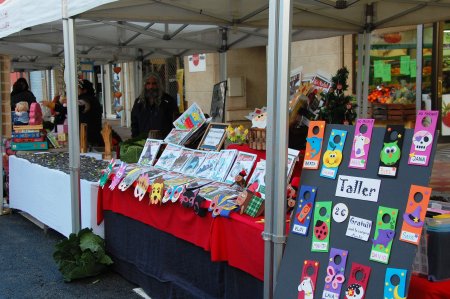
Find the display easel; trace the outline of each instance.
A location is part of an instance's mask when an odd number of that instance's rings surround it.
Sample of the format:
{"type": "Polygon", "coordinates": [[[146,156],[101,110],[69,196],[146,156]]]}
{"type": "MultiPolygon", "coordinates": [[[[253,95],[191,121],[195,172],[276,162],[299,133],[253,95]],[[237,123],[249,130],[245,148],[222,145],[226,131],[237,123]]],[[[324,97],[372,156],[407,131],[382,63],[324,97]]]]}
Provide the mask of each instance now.
{"type": "MultiPolygon", "coordinates": [[[[381,180],[380,190],[377,202],[373,202],[335,196],[338,177],[334,180],[320,177],[320,171],[323,162],[321,158],[319,170],[303,170],[300,185],[307,185],[317,187],[316,203],[323,201],[333,201],[333,206],[341,202],[348,206],[349,216],[342,224],[330,219],[330,248],[348,250],[345,273],[345,281],[340,292],[340,298],[345,298],[345,291],[350,274],[351,265],[354,262],[371,267],[371,274],[365,294],[365,298],[383,298],[386,268],[399,268],[408,270],[406,281],[408,287],[411,276],[411,268],[418,246],[399,240],[403,219],[411,184],[422,186],[428,186],[436,149],[436,141],[438,134],[434,134],[433,149],[428,167],[408,165],[408,157],[414,131],[406,128],[397,178],[378,177],[378,169],[385,128],[374,128],[372,136],[367,168],[363,170],[348,167],[354,134],[354,126],[335,125],[327,125],[321,153],[323,157],[329,139],[331,130],[336,129],[347,131],[347,139],[343,152],[343,159],[339,167],[337,176],[343,175],[381,180]],[[398,217],[389,262],[385,264],[369,260],[374,234],[377,211],[379,206],[389,207],[398,209],[398,217]],[[345,236],[350,215],[355,216],[373,221],[369,240],[365,241],[345,236]]],[[[313,298],[311,297],[299,297],[298,287],[301,281],[302,270],[305,260],[319,261],[319,267],[316,286],[313,294],[315,298],[322,298],[330,252],[312,252],[311,248],[314,224],[311,220],[307,236],[292,233],[292,225],[290,230],[275,289],[275,298],[313,298]]],[[[294,217],[300,211],[293,212],[294,217]]]]}

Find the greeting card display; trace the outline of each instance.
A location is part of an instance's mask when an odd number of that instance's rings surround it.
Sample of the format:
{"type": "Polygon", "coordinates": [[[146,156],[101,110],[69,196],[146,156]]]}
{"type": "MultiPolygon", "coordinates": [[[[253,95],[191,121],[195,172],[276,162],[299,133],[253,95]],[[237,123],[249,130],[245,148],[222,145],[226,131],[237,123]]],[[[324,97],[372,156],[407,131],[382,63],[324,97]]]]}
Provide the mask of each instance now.
{"type": "Polygon", "coordinates": [[[140,157],[138,161],[138,164],[142,166],[152,166],[155,160],[161,145],[161,140],[152,139],[148,138],[145,143],[143,151],[141,153],[140,157]]]}
{"type": "Polygon", "coordinates": [[[183,147],[178,145],[172,144],[168,144],[156,163],[154,167],[160,168],[167,171],[171,169],[173,164],[176,160],[181,154],[183,150],[183,147]]]}
{"type": "Polygon", "coordinates": [[[292,232],[298,234],[305,236],[308,234],[309,224],[310,226],[312,212],[315,199],[317,192],[317,187],[302,185],[298,193],[297,202],[297,208],[294,219],[294,222],[292,226],[292,232]]]}
{"type": "Polygon", "coordinates": [[[401,231],[400,236],[400,240],[406,242],[411,243],[417,245],[419,244],[426,213],[431,194],[432,189],[427,187],[419,186],[415,185],[411,185],[411,186],[405,213],[403,215],[403,222],[401,231]],[[418,203],[415,199],[416,196],[420,197],[420,201],[418,203]]]}
{"type": "Polygon", "coordinates": [[[308,134],[306,139],[307,143],[306,144],[305,156],[303,164],[303,169],[318,169],[320,161],[321,152],[322,144],[323,139],[325,130],[325,121],[311,121],[309,124],[308,134]]]}
{"type": "Polygon", "coordinates": [[[424,166],[428,166],[431,154],[436,127],[438,119],[439,111],[430,111],[420,110],[417,114],[413,138],[409,155],[408,164],[415,165],[424,166]]]}
{"type": "Polygon", "coordinates": [[[348,253],[348,251],[334,248],[331,248],[330,252],[329,263],[326,270],[325,285],[323,292],[322,298],[339,299],[342,286],[345,280],[345,271],[348,253]]]}
{"type": "Polygon", "coordinates": [[[341,162],[343,157],[342,153],[346,139],[347,131],[334,129],[331,132],[327,146],[327,150],[325,152],[323,156],[323,163],[321,171],[320,176],[328,178],[335,179],[337,174],[338,168],[341,162]]]}
{"type": "Polygon", "coordinates": [[[389,262],[389,259],[393,241],[395,236],[395,230],[397,217],[398,213],[398,209],[391,208],[380,206],[378,209],[375,232],[374,237],[372,240],[372,247],[370,255],[370,260],[386,264],[389,262]]]}
{"type": "Polygon", "coordinates": [[[313,298],[316,287],[317,278],[319,270],[319,261],[305,260],[303,266],[301,278],[298,287],[298,299],[309,299],[313,298]]]}
{"type": "Polygon", "coordinates": [[[375,119],[358,119],[355,126],[355,129],[349,165],[350,168],[366,169],[369,152],[372,133],[373,128],[375,119]]]}
{"type": "Polygon", "coordinates": [[[252,174],[249,180],[248,181],[248,186],[246,187],[255,186],[254,191],[260,193],[261,198],[265,199],[265,181],[266,161],[262,159],[258,161],[252,174]]]}
{"type": "Polygon", "coordinates": [[[171,169],[173,171],[177,172],[181,172],[181,171],[185,164],[189,159],[192,155],[192,150],[185,148],[183,148],[180,154],[173,163],[171,169]]]}
{"type": "Polygon", "coordinates": [[[175,144],[182,145],[185,139],[190,133],[191,132],[190,129],[179,129],[173,128],[169,133],[164,140],[165,143],[170,143],[175,144]]]}
{"type": "Polygon", "coordinates": [[[195,172],[195,176],[203,178],[210,178],[211,175],[215,166],[218,162],[220,156],[220,152],[216,152],[210,151],[212,152],[208,152],[203,162],[197,169],[195,172]]]}
{"type": "Polygon", "coordinates": [[[348,279],[347,286],[345,293],[345,299],[364,299],[366,294],[367,286],[371,271],[371,268],[368,266],[353,262],[351,266],[350,275],[348,279]]]}
{"type": "Polygon", "coordinates": [[[239,151],[235,150],[222,150],[218,159],[218,160],[210,174],[208,178],[214,180],[219,181],[223,181],[225,177],[226,177],[230,170],[239,151]]]}
{"type": "Polygon", "coordinates": [[[242,171],[245,171],[246,174],[250,174],[257,156],[258,155],[254,154],[240,151],[239,152],[234,162],[232,167],[227,176],[225,180],[225,183],[229,184],[233,184],[235,180],[234,180],[237,175],[242,171]]]}
{"type": "Polygon", "coordinates": [[[190,156],[184,165],[181,170],[181,173],[188,175],[194,175],[197,170],[206,158],[207,154],[206,152],[198,150],[193,150],[195,151],[192,151],[190,156]]]}
{"type": "Polygon", "coordinates": [[[383,147],[380,153],[380,161],[378,173],[379,176],[392,177],[396,177],[397,175],[400,161],[405,129],[403,125],[388,125],[385,132],[384,138],[383,147]]]}
{"type": "Polygon", "coordinates": [[[316,252],[328,252],[329,248],[329,243],[331,228],[331,215],[332,201],[323,201],[321,202],[316,202],[314,210],[314,231],[312,239],[312,244],[311,251],[316,252]]]}
{"type": "Polygon", "coordinates": [[[386,270],[384,289],[384,298],[406,299],[406,286],[407,270],[404,269],[388,268],[386,270]],[[394,286],[392,281],[398,280],[398,284],[394,286]]]}

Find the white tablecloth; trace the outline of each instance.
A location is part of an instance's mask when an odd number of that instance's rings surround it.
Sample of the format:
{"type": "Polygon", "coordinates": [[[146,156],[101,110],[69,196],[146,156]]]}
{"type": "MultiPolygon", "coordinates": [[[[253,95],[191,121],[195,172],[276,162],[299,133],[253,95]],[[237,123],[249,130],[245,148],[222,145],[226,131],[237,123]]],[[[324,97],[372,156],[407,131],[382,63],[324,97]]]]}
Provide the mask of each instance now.
{"type": "MultiPolygon", "coordinates": [[[[17,209],[26,212],[47,226],[57,231],[65,236],[69,236],[72,231],[70,184],[70,175],[60,171],[44,167],[14,156],[9,156],[10,187],[10,208],[17,209]]],[[[81,209],[81,228],[88,227],[93,229],[94,233],[104,238],[104,229],[103,222],[99,227],[96,223],[97,195],[98,187],[98,183],[81,180],[80,185],[81,209]]]]}

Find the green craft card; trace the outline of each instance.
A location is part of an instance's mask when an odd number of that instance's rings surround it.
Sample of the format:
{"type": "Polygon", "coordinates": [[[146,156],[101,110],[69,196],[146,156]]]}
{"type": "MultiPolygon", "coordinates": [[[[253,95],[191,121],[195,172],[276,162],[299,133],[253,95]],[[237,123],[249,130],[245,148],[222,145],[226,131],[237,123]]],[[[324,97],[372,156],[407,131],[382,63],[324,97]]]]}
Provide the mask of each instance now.
{"type": "Polygon", "coordinates": [[[372,249],[370,255],[370,260],[386,264],[388,264],[393,241],[395,237],[395,232],[396,222],[398,214],[398,209],[391,208],[379,206],[377,215],[376,226],[373,240],[372,249]]]}
{"type": "Polygon", "coordinates": [[[332,201],[324,201],[320,202],[316,202],[314,212],[314,223],[312,240],[312,244],[311,251],[316,252],[328,252],[329,248],[329,237],[331,230],[331,225],[332,201]]]}

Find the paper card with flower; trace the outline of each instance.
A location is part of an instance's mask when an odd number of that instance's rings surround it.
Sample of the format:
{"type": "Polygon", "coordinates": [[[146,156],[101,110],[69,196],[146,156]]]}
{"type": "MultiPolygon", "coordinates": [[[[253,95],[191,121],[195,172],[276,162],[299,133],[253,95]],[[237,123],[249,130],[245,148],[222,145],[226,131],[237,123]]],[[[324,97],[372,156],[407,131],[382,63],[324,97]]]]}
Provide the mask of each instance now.
{"type": "Polygon", "coordinates": [[[329,263],[326,270],[325,284],[323,292],[322,298],[339,299],[342,286],[345,280],[345,273],[346,263],[348,255],[348,251],[334,248],[331,248],[330,253],[329,259],[329,263]]]}

